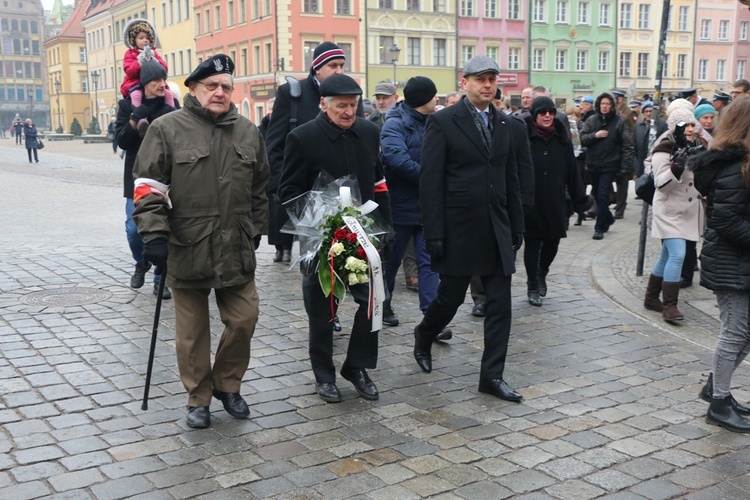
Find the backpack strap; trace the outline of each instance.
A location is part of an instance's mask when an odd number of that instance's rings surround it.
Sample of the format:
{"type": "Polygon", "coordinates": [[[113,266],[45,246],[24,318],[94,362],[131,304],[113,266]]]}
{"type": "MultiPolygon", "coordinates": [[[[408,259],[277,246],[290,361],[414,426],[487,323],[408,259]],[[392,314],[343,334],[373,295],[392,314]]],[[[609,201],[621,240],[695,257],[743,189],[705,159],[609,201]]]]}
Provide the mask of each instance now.
{"type": "Polygon", "coordinates": [[[301,96],[302,90],[299,80],[290,76],[285,77],[290,90],[290,95],[292,98],[291,104],[290,123],[290,131],[297,127],[297,109],[299,100],[301,96]]]}

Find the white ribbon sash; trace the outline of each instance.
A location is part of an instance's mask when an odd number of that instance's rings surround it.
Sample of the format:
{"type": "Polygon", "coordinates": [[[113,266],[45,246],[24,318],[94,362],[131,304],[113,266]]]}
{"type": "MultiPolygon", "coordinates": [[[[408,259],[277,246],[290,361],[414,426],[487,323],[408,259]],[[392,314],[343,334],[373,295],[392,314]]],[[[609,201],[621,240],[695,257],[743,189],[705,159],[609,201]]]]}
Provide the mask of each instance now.
{"type": "Polygon", "coordinates": [[[380,256],[377,250],[370,240],[365,231],[355,217],[347,216],[343,216],[343,220],[351,232],[356,234],[359,243],[365,252],[369,263],[370,294],[368,314],[370,315],[372,322],[371,332],[380,330],[382,327],[383,303],[385,299],[383,272],[380,256]]]}

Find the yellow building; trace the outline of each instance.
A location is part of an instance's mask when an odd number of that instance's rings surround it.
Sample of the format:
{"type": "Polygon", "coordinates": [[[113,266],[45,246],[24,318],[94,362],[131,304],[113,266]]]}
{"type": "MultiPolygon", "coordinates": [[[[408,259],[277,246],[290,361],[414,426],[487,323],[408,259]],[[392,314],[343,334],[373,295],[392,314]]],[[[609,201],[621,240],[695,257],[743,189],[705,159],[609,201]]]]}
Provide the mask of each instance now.
{"type": "Polygon", "coordinates": [[[375,86],[381,82],[396,82],[399,94],[403,96],[403,87],[411,76],[424,76],[433,80],[437,87],[439,96],[457,90],[456,51],[456,3],[437,0],[433,2],[420,2],[416,0],[367,0],[367,96],[372,98],[375,86]]]}
{"type": "Polygon", "coordinates": [[[83,2],[79,2],[71,16],[62,25],[56,35],[48,39],[44,43],[47,61],[47,91],[50,97],[52,121],[49,128],[56,130],[61,129],[69,134],[72,121],[76,119],[83,128],[90,119],[90,110],[91,102],[89,98],[86,79],[87,72],[86,53],[86,48],[81,21],[85,13],[86,7],[83,2]]]}
{"type": "MultiPolygon", "coordinates": [[[[641,97],[644,93],[653,93],[656,81],[656,73],[662,13],[662,2],[618,2],[618,47],[616,84],[618,88],[627,89],[630,96],[641,97]]],[[[694,0],[672,0],[670,10],[666,43],[666,54],[663,66],[662,95],[669,96],[690,85],[692,77],[693,57],[693,49],[696,8],[694,0]]]]}

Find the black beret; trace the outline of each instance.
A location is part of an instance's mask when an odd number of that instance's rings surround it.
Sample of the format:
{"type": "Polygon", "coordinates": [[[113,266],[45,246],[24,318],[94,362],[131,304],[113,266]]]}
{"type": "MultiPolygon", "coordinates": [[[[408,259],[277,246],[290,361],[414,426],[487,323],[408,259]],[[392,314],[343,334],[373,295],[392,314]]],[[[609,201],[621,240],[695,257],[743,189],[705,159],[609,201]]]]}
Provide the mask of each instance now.
{"type": "Polygon", "coordinates": [[[350,95],[362,95],[362,89],[356,82],[356,81],[347,75],[341,74],[334,74],[323,81],[320,85],[320,95],[324,97],[350,95]]]}
{"type": "Polygon", "coordinates": [[[184,83],[186,87],[192,82],[196,82],[213,75],[225,73],[230,75],[233,74],[234,68],[234,64],[232,60],[229,56],[222,54],[217,54],[212,57],[202,62],[187,78],[184,83]]]}

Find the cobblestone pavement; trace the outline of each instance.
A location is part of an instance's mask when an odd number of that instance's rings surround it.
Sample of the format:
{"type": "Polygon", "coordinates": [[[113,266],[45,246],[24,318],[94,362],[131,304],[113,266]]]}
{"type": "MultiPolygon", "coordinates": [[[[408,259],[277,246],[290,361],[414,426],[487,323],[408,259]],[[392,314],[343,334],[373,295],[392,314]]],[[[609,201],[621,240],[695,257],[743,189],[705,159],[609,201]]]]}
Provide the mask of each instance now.
{"type": "MultiPolygon", "coordinates": [[[[185,395],[177,374],[173,338],[174,316],[171,301],[164,301],[149,410],[140,410],[154,302],[150,287],[132,291],[127,285],[132,268],[124,234],[121,164],[108,145],[48,142],[38,164],[28,165],[25,150],[0,139],[0,220],[0,498],[309,498],[563,498],[747,498],[750,487],[750,438],[705,424],[706,405],[696,395],[709,370],[717,322],[711,294],[696,285],[682,294],[686,325],[674,328],[640,306],[646,278],[634,276],[640,203],[635,201],[601,242],[591,240],[593,222],[571,228],[548,279],[550,291],[541,309],[527,305],[522,265],[514,281],[513,302],[514,321],[506,379],[526,397],[521,404],[508,403],[477,392],[483,323],[470,315],[469,299],[453,321],[454,340],[434,348],[434,371],[422,374],[412,358],[412,329],[419,317],[417,295],[399,284],[393,301],[403,324],[380,332],[380,365],[370,373],[382,393],[379,402],[362,401],[348,382],[339,380],[344,402],[326,405],[315,394],[306,351],[306,324],[298,272],[272,263],[272,248],[264,244],[259,255],[258,285],[262,312],[252,344],[252,361],[241,390],[251,406],[251,419],[236,421],[213,403],[213,427],[194,431],[185,426],[185,395]]],[[[735,376],[735,396],[743,402],[750,398],[750,371],[743,365],[735,376]]],[[[341,364],[348,336],[336,336],[336,363],[341,364]]],[[[345,328],[352,323],[352,300],[340,308],[345,328]]],[[[655,243],[649,238],[646,269],[654,262],[655,243]]],[[[222,325],[213,309],[212,331],[219,333],[222,325]]]]}

